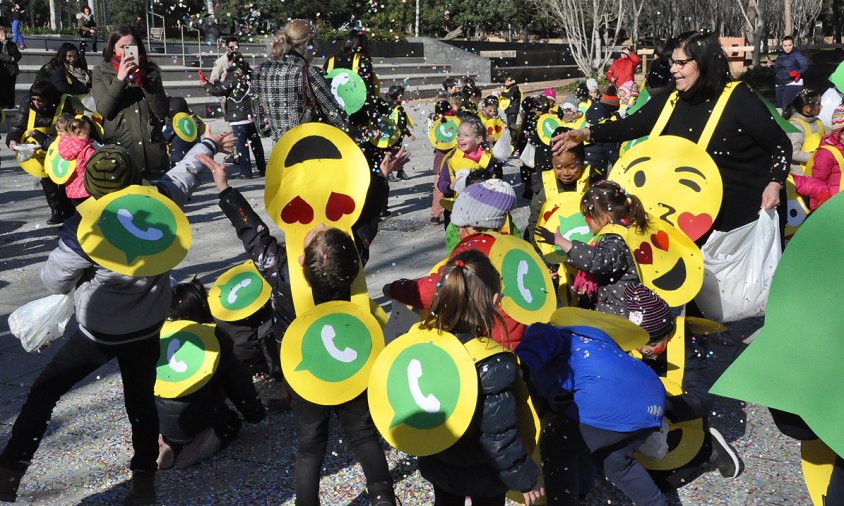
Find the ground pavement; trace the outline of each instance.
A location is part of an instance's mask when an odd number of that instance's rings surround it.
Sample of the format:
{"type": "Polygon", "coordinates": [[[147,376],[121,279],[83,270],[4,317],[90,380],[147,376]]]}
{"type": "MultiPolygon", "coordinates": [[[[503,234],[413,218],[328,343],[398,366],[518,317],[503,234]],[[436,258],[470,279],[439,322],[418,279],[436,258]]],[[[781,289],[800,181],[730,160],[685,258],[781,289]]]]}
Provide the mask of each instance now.
{"type": "MultiPolygon", "coordinates": [[[[115,364],[108,364],[85,380],[58,404],[44,441],[20,487],[19,504],[115,504],[126,494],[130,452],[129,430],[123,406],[120,378],[115,364]]],[[[0,153],[0,332],[0,443],[4,443],[31,384],[62,341],[39,353],[27,354],[8,331],[7,316],[21,304],[48,294],[39,280],[39,267],[56,243],[57,228],[43,224],[49,214],[38,182],[18,168],[5,146],[0,153]]],[[[159,472],[158,487],[161,505],[240,504],[292,504],[295,439],[292,413],[273,414],[262,424],[245,426],[239,439],[206,463],[186,470],[159,472]]],[[[719,399],[710,420],[740,452],[747,467],[743,476],[727,481],[711,471],[678,491],[671,501],[679,505],[810,504],[802,482],[798,445],[779,434],[764,407],[719,399]]],[[[413,156],[406,181],[391,184],[390,208],[394,215],[382,223],[366,271],[370,294],[381,304],[387,305],[380,292],[383,284],[398,278],[420,276],[445,255],[442,228],[429,225],[432,181],[432,155],[424,124],[431,105],[409,105],[417,125],[416,140],[408,143],[413,156]]],[[[207,174],[203,185],[185,208],[193,230],[193,245],[184,263],[172,273],[178,281],[197,275],[209,286],[220,273],[246,258],[241,245],[216,204],[216,192],[207,174]]],[[[365,504],[364,477],[344,443],[342,434],[334,425],[322,481],[323,505],[365,504]]],[[[416,470],[415,459],[388,448],[387,455],[398,495],[405,505],[431,504],[433,491],[416,470]]],[[[231,184],[242,192],[268,223],[263,204],[263,179],[235,179],[231,184]]],[[[588,497],[586,504],[630,504],[613,486],[604,483],[588,497]]],[[[721,368],[740,350],[734,346],[713,346],[713,366],[721,368]]],[[[513,218],[522,228],[527,220],[526,201],[520,201],[513,218]]],[[[736,333],[745,336],[761,324],[757,320],[738,325],[736,333]]],[[[518,183],[518,167],[511,161],[506,168],[506,180],[518,183]]],[[[209,124],[216,129],[222,124],[217,119],[209,124]]],[[[270,142],[263,141],[269,156],[270,142]]]]}

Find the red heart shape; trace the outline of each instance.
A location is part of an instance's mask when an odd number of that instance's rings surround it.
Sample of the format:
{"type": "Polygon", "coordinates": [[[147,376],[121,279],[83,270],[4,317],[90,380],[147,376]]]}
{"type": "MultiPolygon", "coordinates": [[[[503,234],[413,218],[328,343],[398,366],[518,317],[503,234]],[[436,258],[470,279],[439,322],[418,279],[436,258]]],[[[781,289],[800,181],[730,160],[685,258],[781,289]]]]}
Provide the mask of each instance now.
{"type": "Polygon", "coordinates": [[[551,210],[547,212],[543,215],[545,222],[547,222],[553,214],[559,207],[560,206],[554,206],[551,210]]]}
{"type": "Polygon", "coordinates": [[[492,136],[494,132],[494,128],[492,127],[488,127],[488,132],[487,132],[489,136],[492,136]]]}
{"type": "Polygon", "coordinates": [[[658,248],[664,251],[668,251],[669,245],[669,237],[667,233],[663,230],[659,230],[656,234],[651,234],[650,238],[652,243],[658,248]]]}
{"type": "Polygon", "coordinates": [[[313,208],[304,200],[301,197],[297,196],[286,204],[280,215],[282,221],[288,224],[293,224],[298,222],[304,224],[308,224],[313,220],[314,214],[313,208]]]}
{"type": "Polygon", "coordinates": [[[326,207],[326,217],[330,220],[336,222],[345,215],[353,213],[356,207],[354,200],[348,195],[340,193],[332,192],[329,197],[326,207]]]}
{"type": "Polygon", "coordinates": [[[499,124],[496,124],[495,127],[495,131],[496,133],[500,133],[503,131],[503,127],[499,124]]]}
{"type": "Polygon", "coordinates": [[[685,212],[679,215],[677,225],[692,241],[695,241],[704,235],[713,225],[713,219],[708,213],[702,213],[697,215],[687,212],[685,212]]]}
{"type": "Polygon", "coordinates": [[[639,264],[645,264],[649,265],[653,263],[652,248],[649,242],[642,242],[639,246],[634,252],[634,256],[636,260],[639,264]]]}

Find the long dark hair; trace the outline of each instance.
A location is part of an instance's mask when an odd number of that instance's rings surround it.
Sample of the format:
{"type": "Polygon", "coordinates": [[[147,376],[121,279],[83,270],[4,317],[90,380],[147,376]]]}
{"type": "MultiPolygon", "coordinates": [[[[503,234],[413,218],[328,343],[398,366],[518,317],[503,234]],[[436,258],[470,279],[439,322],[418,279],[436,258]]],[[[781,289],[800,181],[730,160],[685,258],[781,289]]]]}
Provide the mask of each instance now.
{"type": "Polygon", "coordinates": [[[798,93],[790,104],[786,106],[782,113],[783,118],[788,120],[796,113],[798,112],[802,114],[803,109],[808,105],[819,103],[821,96],[819,92],[809,88],[804,88],[798,93]]]}
{"type": "Polygon", "coordinates": [[[51,68],[59,67],[66,63],[65,59],[68,52],[73,51],[77,51],[77,61],[75,67],[88,71],[87,62],[84,55],[75,44],[66,42],[61,45],[56,54],[50,61],[51,68]]]}
{"type": "Polygon", "coordinates": [[[177,284],[172,290],[172,297],[170,310],[167,317],[172,320],[188,320],[200,323],[213,323],[213,319],[208,301],[208,294],[203,284],[195,277],[191,281],[184,283],[177,284]]]}
{"type": "MultiPolygon", "coordinates": [[[[139,58],[142,57],[146,57],[147,53],[141,37],[139,33],[134,28],[127,25],[122,25],[112,32],[105,49],[103,52],[103,60],[107,62],[111,61],[114,54],[114,47],[119,39],[125,36],[132,35],[138,48],[139,58]]],[[[142,62],[136,62],[140,64],[142,62]]]]}
{"type": "Polygon", "coordinates": [[[369,56],[368,40],[366,35],[363,31],[357,30],[351,30],[345,40],[341,51],[346,51],[354,53],[359,52],[365,55],[369,56]]]}
{"type": "Polygon", "coordinates": [[[717,33],[709,31],[691,31],[684,33],[677,37],[677,47],[683,50],[688,58],[692,58],[697,65],[700,75],[698,79],[691,88],[683,93],[692,94],[701,93],[706,99],[713,99],[719,97],[727,83],[733,81],[726,55],[721,46],[717,33]]]}

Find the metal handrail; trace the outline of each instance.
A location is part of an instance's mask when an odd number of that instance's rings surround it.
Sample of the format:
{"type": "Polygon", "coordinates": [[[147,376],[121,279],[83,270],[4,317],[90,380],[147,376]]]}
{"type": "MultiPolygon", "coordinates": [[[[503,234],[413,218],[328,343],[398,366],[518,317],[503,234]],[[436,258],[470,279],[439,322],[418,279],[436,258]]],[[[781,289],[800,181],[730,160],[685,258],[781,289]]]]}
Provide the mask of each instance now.
{"type": "MultiPolygon", "coordinates": [[[[160,18],[162,22],[162,34],[164,46],[164,54],[167,54],[167,49],[166,26],[165,17],[162,15],[154,12],[150,10],[151,11],[147,11],[148,15],[155,17],[160,18]]],[[[150,22],[147,25],[147,41],[151,40],[150,37],[150,22]]]]}

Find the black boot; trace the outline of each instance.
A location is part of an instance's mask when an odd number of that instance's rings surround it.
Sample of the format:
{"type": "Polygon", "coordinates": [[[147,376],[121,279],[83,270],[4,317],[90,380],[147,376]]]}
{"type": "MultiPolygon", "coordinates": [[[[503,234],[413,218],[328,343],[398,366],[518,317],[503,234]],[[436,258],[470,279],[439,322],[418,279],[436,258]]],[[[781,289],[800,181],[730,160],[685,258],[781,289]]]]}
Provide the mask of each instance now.
{"type": "Polygon", "coordinates": [[[154,480],[155,480],[155,472],[145,471],[133,471],[133,475],[131,480],[129,493],[124,500],[124,504],[128,506],[139,506],[154,505],[156,502],[156,496],[154,480]]]}
{"type": "Polygon", "coordinates": [[[20,482],[24,474],[24,471],[18,471],[4,467],[0,467],[0,501],[5,502],[16,502],[17,494],[20,482]]]}
{"type": "Polygon", "coordinates": [[[46,223],[50,225],[56,225],[61,223],[72,215],[74,211],[72,205],[67,197],[64,189],[48,178],[42,178],[40,181],[49,207],[51,211],[51,216],[46,223]]]}
{"type": "Polygon", "coordinates": [[[394,492],[392,483],[384,481],[385,482],[375,482],[367,485],[367,489],[370,499],[371,506],[395,506],[398,504],[394,492]]]}

